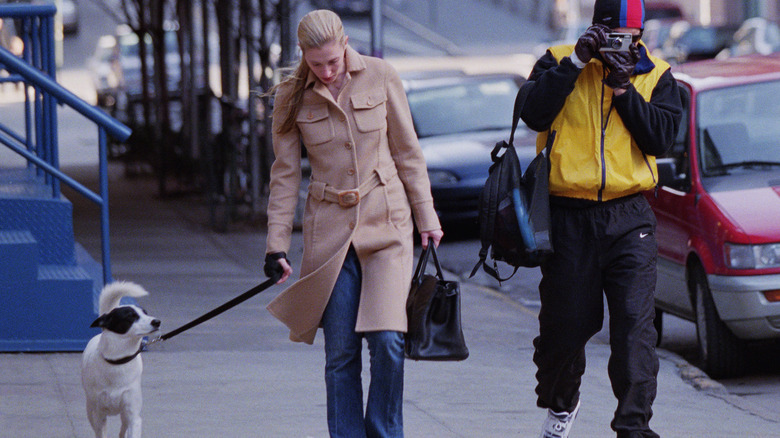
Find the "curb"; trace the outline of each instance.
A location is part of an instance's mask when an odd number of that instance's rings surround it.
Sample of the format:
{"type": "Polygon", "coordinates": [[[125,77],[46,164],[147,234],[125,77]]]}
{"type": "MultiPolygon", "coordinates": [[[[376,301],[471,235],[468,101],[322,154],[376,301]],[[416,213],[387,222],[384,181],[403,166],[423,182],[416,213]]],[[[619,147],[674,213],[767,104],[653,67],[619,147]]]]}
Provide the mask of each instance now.
{"type": "Polygon", "coordinates": [[[676,365],[682,380],[689,384],[696,389],[701,391],[708,392],[719,395],[727,395],[729,394],[724,385],[712,379],[703,371],[675,353],[664,349],[656,349],[658,357],[670,361],[676,365]]]}
{"type": "MultiPolygon", "coordinates": [[[[702,370],[689,362],[674,352],[657,347],[656,351],[659,358],[670,361],[677,367],[681,379],[697,390],[721,397],[729,396],[730,394],[724,385],[712,379],[702,370]]],[[[499,289],[484,285],[477,282],[471,281],[464,277],[448,271],[448,274],[453,276],[463,283],[468,283],[472,286],[492,296],[497,297],[514,306],[526,313],[535,317],[538,316],[538,311],[529,308],[521,302],[516,301],[504,293],[499,289]]]]}

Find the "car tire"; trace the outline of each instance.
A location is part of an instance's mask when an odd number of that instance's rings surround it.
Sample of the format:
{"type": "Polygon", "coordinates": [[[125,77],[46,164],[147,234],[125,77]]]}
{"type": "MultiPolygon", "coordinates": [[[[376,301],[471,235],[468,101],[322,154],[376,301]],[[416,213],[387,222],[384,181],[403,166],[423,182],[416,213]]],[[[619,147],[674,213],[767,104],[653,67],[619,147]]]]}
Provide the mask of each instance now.
{"type": "Polygon", "coordinates": [[[699,356],[702,368],[709,376],[716,379],[734,377],[744,374],[746,366],[746,352],[745,343],[734,335],[720,318],[714,303],[704,270],[700,267],[693,268],[691,285],[693,293],[699,356]]]}

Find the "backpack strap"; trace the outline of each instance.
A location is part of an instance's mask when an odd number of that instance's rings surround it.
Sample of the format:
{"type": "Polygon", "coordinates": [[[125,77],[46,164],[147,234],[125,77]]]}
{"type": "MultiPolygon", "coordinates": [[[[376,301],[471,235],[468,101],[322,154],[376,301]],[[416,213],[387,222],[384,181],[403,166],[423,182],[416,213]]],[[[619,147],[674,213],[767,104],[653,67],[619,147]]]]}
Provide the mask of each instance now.
{"type": "MultiPolygon", "coordinates": [[[[497,264],[494,269],[487,265],[486,261],[494,232],[494,228],[496,216],[496,209],[487,207],[480,211],[480,217],[484,217],[486,220],[480,222],[480,233],[482,246],[479,253],[479,259],[468,278],[474,277],[480,266],[490,275],[500,281],[504,281],[512,277],[518,268],[506,279],[501,279],[497,269],[497,264]]],[[[499,154],[502,149],[513,147],[514,135],[518,125],[521,112],[528,94],[532,88],[527,81],[518,91],[514,104],[513,113],[512,124],[509,141],[508,143],[503,141],[497,143],[491,152],[491,158],[495,167],[500,159],[499,154]]],[[[480,207],[497,205],[498,199],[499,179],[495,177],[493,185],[488,185],[484,188],[481,197],[487,196],[487,202],[480,202],[480,207]]]]}
{"type": "MultiPolygon", "coordinates": [[[[497,204],[498,191],[500,182],[498,177],[490,178],[489,176],[480,196],[480,210],[479,214],[480,220],[480,228],[481,248],[479,252],[479,259],[473,268],[469,278],[473,277],[487,258],[488,253],[495,227],[496,209],[491,207],[497,204]]],[[[491,155],[505,145],[503,141],[496,144],[491,155]]],[[[494,163],[491,167],[490,172],[498,172],[496,158],[494,158],[494,163]]]]}
{"type": "Polygon", "coordinates": [[[509,145],[513,145],[514,137],[516,129],[518,125],[521,113],[528,95],[533,87],[531,84],[531,81],[527,81],[519,89],[514,103],[512,124],[512,128],[510,134],[509,145]]]}
{"type": "Polygon", "coordinates": [[[512,273],[507,277],[501,279],[500,273],[498,271],[498,267],[497,263],[493,260],[493,267],[491,267],[485,262],[482,266],[484,271],[496,279],[500,283],[508,280],[512,278],[515,274],[519,268],[519,266],[514,267],[512,273]]]}

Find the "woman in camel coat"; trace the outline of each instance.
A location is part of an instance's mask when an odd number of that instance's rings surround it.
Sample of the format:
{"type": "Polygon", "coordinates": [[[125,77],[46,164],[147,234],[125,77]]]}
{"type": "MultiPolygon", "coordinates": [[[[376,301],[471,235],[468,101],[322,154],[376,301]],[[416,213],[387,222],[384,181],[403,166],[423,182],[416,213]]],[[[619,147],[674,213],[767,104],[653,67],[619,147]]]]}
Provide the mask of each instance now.
{"type": "Polygon", "coordinates": [[[293,272],[286,258],[301,175],[301,143],[306,149],[312,171],[303,224],[304,249],[300,279],[271,302],[267,309],[290,328],[290,339],[312,344],[318,327],[324,328],[329,429],[332,436],[402,436],[403,334],[407,328],[405,308],[413,267],[413,218],[425,247],[431,239],[436,246],[443,234],[434,209],[426,167],[416,136],[403,87],[395,70],[383,60],[358,54],[347,43],[339,17],[330,11],[321,10],[309,13],[299,23],[298,38],[304,56],[297,70],[277,87],[273,115],[273,144],[276,158],[271,171],[266,258],[266,273],[281,272],[280,284],[293,272]],[[365,416],[360,377],[362,338],[367,339],[371,356],[371,381],[365,416]]]}

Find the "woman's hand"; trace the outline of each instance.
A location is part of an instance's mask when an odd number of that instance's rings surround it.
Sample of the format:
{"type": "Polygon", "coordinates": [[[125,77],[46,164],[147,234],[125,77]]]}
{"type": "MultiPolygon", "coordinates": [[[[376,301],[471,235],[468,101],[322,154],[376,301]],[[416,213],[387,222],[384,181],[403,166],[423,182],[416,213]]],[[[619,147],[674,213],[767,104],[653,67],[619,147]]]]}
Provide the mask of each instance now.
{"type": "Polygon", "coordinates": [[[282,252],[276,252],[274,253],[266,254],[264,262],[264,272],[270,279],[276,276],[280,276],[278,280],[275,284],[283,284],[289,277],[293,271],[286,257],[286,253],[282,252]]]}
{"type": "Polygon", "coordinates": [[[283,283],[289,278],[293,271],[292,267],[291,267],[286,258],[282,258],[277,261],[281,266],[283,270],[283,273],[279,280],[275,283],[277,284],[281,284],[283,283]]]}
{"type": "Polygon", "coordinates": [[[433,241],[434,247],[438,247],[444,233],[441,229],[436,229],[438,230],[434,230],[420,233],[421,237],[421,244],[423,248],[427,248],[429,241],[429,239],[433,241]]]}

